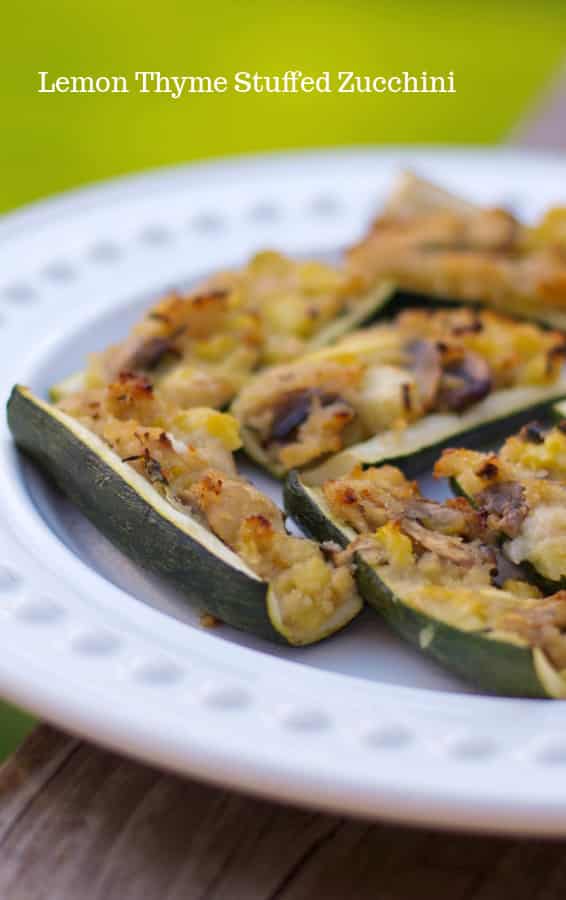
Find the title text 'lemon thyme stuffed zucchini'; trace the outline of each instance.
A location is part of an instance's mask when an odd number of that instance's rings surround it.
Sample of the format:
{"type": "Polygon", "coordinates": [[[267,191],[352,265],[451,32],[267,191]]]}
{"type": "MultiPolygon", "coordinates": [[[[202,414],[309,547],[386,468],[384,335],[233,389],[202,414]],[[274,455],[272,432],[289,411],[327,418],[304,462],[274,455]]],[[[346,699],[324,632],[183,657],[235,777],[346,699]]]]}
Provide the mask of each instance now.
{"type": "Polygon", "coordinates": [[[336,548],[336,560],[355,558],[357,583],[362,595],[400,635],[452,671],[487,691],[513,696],[566,698],[566,591],[546,597],[523,577],[521,570],[507,564],[499,552],[496,535],[487,528],[481,514],[462,497],[442,504],[422,498],[416,485],[407,481],[397,468],[384,466],[364,471],[359,467],[348,475],[315,487],[305,484],[297,472],[288,477],[285,490],[286,508],[306,531],[317,538],[348,548],[342,551],[336,548]]]}

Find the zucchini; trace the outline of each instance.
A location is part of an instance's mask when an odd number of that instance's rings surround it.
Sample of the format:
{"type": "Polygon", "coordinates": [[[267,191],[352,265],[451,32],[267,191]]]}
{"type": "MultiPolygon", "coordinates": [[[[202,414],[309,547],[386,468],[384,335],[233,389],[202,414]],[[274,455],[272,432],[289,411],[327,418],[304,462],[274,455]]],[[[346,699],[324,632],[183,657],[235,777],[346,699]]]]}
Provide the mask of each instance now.
{"type": "MultiPolygon", "coordinates": [[[[473,615],[468,618],[463,602],[473,605],[483,601],[504,604],[520,617],[525,607],[560,608],[562,617],[566,619],[566,598],[558,593],[555,598],[537,599],[535,588],[530,599],[493,587],[464,589],[458,578],[450,588],[421,585],[414,562],[408,566],[408,580],[398,575],[390,564],[376,563],[365,544],[371,544],[372,536],[358,537],[355,530],[332,514],[322,489],[308,485],[295,471],[288,476],[285,487],[285,508],[307,533],[321,540],[331,540],[344,547],[349,545],[354,555],[358,587],[363,598],[399,635],[449,670],[486,691],[510,696],[566,699],[566,675],[563,668],[552,663],[545,649],[507,626],[507,630],[478,624],[473,615]],[[429,590],[432,598],[428,605],[417,598],[428,596],[429,590]]],[[[397,527],[390,522],[387,528],[397,527]]]]}
{"type": "Polygon", "coordinates": [[[565,344],[564,336],[528,323],[522,323],[488,312],[481,313],[465,309],[446,311],[406,310],[398,319],[348,336],[338,343],[287,365],[273,367],[247,383],[231,408],[239,423],[244,447],[250,457],[280,479],[292,468],[301,469],[312,485],[348,472],[356,465],[371,466],[393,461],[412,473],[421,471],[432,462],[442,447],[464,436],[467,442],[484,442],[540,413],[566,394],[566,378],[560,366],[565,344]]]}
{"type": "MultiPolygon", "coordinates": [[[[350,309],[341,313],[332,321],[325,325],[309,339],[300,342],[300,353],[309,353],[333,344],[346,334],[378,318],[387,307],[396,290],[390,282],[380,282],[372,287],[368,292],[360,295],[350,309]]],[[[99,373],[95,371],[93,378],[86,372],[75,372],[50,387],[49,399],[56,404],[72,393],[91,387],[100,387],[102,384],[99,373]]],[[[255,371],[261,370],[266,365],[257,357],[248,359],[244,372],[237,370],[231,397],[237,392],[235,388],[255,371]]],[[[159,383],[163,375],[170,374],[178,366],[173,359],[167,359],[165,363],[150,367],[152,380],[159,383]]],[[[179,363],[179,367],[186,367],[187,362],[194,364],[195,360],[186,358],[179,363]]],[[[225,395],[221,394],[220,407],[225,405],[225,395]]],[[[228,373],[222,365],[221,372],[223,377],[228,373]]],[[[263,341],[268,340],[269,336],[263,335],[263,341]]],[[[132,366],[128,365],[127,369],[132,371],[132,366]]],[[[203,372],[209,371],[204,366],[203,372]]],[[[139,370],[134,365],[133,370],[139,370]]]]}
{"type": "Polygon", "coordinates": [[[556,398],[566,396],[566,378],[561,378],[557,384],[544,387],[522,387],[503,389],[494,393],[463,414],[433,414],[399,432],[390,431],[353,446],[331,458],[327,462],[305,471],[305,479],[312,484],[319,484],[324,480],[345,474],[358,464],[366,467],[388,463],[400,465],[406,474],[415,475],[423,472],[437,457],[439,452],[457,439],[464,440],[470,446],[475,446],[495,439],[510,429],[518,426],[534,416],[541,415],[551,406],[556,398]]]}
{"type": "Polygon", "coordinates": [[[566,330],[566,266],[555,248],[563,246],[566,211],[560,207],[549,210],[537,225],[529,227],[504,210],[478,206],[408,172],[399,179],[382,213],[371,226],[367,235],[347,252],[347,264],[353,276],[370,285],[374,279],[390,278],[399,286],[398,302],[414,301],[417,294],[420,301],[472,303],[496,309],[503,313],[543,323],[555,329],[566,330]]]}
{"type": "Polygon", "coordinates": [[[448,449],[435,465],[435,476],[449,478],[453,493],[467,498],[482,514],[489,527],[498,533],[504,552],[513,563],[520,564],[546,592],[566,587],[566,434],[561,425],[545,427],[536,422],[532,422],[506,440],[498,453],[480,453],[465,449],[448,449]]]}
{"type": "Polygon", "coordinates": [[[540,648],[531,646],[509,634],[490,634],[453,627],[439,619],[420,612],[398,593],[398,587],[384,572],[369,565],[359,553],[356,558],[358,568],[357,579],[360,592],[364,598],[388,623],[400,636],[446,668],[470,683],[490,693],[529,698],[566,699],[566,681],[552,665],[540,648]]]}
{"type": "MultiPolygon", "coordinates": [[[[480,310],[485,308],[489,308],[496,305],[477,298],[459,298],[452,296],[438,295],[408,290],[397,287],[384,308],[384,315],[391,316],[401,310],[409,307],[438,308],[456,308],[462,305],[480,310]]],[[[513,301],[506,304],[498,304],[497,308],[507,316],[518,321],[530,321],[545,328],[566,332],[566,312],[557,311],[551,307],[547,308],[536,306],[530,311],[518,309],[513,301]]]]}
{"type": "Polygon", "coordinates": [[[308,644],[322,639],[345,626],[359,611],[361,604],[356,594],[331,613],[321,613],[313,627],[312,620],[303,627],[297,617],[288,624],[282,598],[234,552],[192,516],[169,503],[157,490],[98,437],[76,419],[36,397],[26,388],[15,386],[8,403],[8,423],[17,445],[41,467],[103,534],[128,556],[151,572],[167,579],[184,597],[230,625],[269,640],[296,645],[308,644]]]}
{"type": "Polygon", "coordinates": [[[306,342],[302,352],[307,353],[332,345],[349,333],[376,320],[389,313],[389,308],[396,295],[396,288],[390,281],[384,281],[378,283],[364,295],[358,298],[353,309],[348,312],[340,314],[334,321],[325,326],[316,334],[306,342]]]}

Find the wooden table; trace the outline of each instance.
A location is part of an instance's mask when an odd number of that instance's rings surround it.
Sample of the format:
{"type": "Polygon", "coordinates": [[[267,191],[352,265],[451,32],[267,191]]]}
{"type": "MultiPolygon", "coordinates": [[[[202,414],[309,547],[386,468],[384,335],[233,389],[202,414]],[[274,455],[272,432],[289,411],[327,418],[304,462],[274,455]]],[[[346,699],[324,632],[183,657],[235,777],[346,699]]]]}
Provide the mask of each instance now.
{"type": "MultiPolygon", "coordinates": [[[[277,805],[168,775],[95,747],[42,724],[0,771],[0,900],[140,900],[151,897],[160,900],[356,900],[489,900],[563,900],[566,896],[566,847],[561,843],[464,836],[360,822],[277,805]]],[[[560,84],[539,113],[535,113],[511,136],[514,144],[566,150],[566,87],[560,84]]]]}

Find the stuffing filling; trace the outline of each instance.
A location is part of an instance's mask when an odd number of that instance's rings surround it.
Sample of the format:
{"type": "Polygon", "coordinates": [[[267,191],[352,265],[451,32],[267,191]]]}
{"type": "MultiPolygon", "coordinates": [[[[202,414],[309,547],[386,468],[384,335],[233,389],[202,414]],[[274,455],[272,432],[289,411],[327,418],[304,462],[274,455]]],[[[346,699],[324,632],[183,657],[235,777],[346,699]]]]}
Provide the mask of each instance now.
{"type": "Polygon", "coordinates": [[[94,432],[126,462],[154,486],[159,493],[179,510],[189,513],[233,550],[263,579],[269,582],[276,598],[283,628],[298,644],[305,635],[315,637],[335,615],[339,619],[341,610],[355,610],[359,602],[349,565],[327,558],[316,542],[286,534],[282,511],[253,485],[237,474],[232,454],[240,445],[237,421],[232,416],[203,406],[180,411],[161,390],[153,386],[142,374],[123,373],[118,379],[105,386],[71,394],[57,406],[94,432]]]}
{"type": "Polygon", "coordinates": [[[360,298],[356,291],[356,280],[336,268],[318,261],[296,261],[274,252],[258,253],[243,269],[219,273],[187,294],[172,293],[151,308],[123,342],[91,356],[85,374],[84,387],[98,388],[112,382],[124,371],[143,374],[159,386],[162,394],[182,409],[199,404],[221,408],[231,400],[253,370],[261,366],[294,358],[303,352],[308,342],[338,317],[353,311],[360,298]]]}
{"type": "Polygon", "coordinates": [[[447,310],[408,309],[393,321],[346,337],[336,345],[289,364],[277,366],[255,377],[241,392],[232,409],[245,429],[246,442],[254,443],[264,458],[283,471],[303,467],[356,443],[388,431],[402,429],[430,413],[461,413],[476,405],[494,391],[513,387],[550,385],[559,378],[566,340],[560,333],[545,330],[533,324],[518,322],[489,311],[479,312],[469,309],[447,310]]]}
{"type": "Polygon", "coordinates": [[[480,300],[504,311],[536,316],[544,310],[566,311],[566,208],[555,208],[548,211],[537,225],[529,228],[504,209],[478,207],[464,202],[409,174],[405,176],[382,214],[375,220],[366,236],[348,252],[348,263],[352,275],[368,285],[381,278],[391,278],[402,289],[439,297],[461,300],[480,300]]]}
{"type": "Polygon", "coordinates": [[[526,581],[522,572],[506,562],[498,549],[497,534],[491,530],[482,513],[462,498],[437,503],[421,496],[415,483],[407,481],[397,468],[385,466],[363,471],[358,468],[342,478],[326,482],[320,490],[333,518],[353,529],[358,536],[336,558],[348,559],[357,554],[374,569],[381,580],[393,594],[414,609],[456,628],[542,649],[559,672],[566,674],[566,590],[544,598],[539,589],[526,581]]]}
{"type": "Polygon", "coordinates": [[[490,527],[504,538],[503,548],[509,559],[516,563],[527,561],[545,578],[553,582],[560,582],[566,578],[566,436],[564,424],[546,430],[536,423],[531,423],[506,441],[499,453],[481,453],[468,450],[446,450],[435,466],[435,476],[453,478],[461,490],[470,497],[490,527]]]}

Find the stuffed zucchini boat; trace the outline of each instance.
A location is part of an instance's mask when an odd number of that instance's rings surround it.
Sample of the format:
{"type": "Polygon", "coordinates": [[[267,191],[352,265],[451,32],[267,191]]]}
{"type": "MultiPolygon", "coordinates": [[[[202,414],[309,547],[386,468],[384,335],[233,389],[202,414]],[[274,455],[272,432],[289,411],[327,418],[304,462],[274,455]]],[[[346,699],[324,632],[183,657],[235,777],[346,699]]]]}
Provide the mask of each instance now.
{"type": "Polygon", "coordinates": [[[499,452],[481,453],[466,449],[447,449],[435,466],[435,476],[449,478],[454,491],[470,499],[484,517],[490,528],[500,535],[504,552],[512,562],[526,564],[534,577],[547,588],[566,587],[566,420],[556,426],[545,428],[535,421],[528,424],[517,434],[508,438],[499,452]]]}
{"type": "Polygon", "coordinates": [[[350,335],[333,346],[258,375],[244,387],[231,408],[240,423],[244,447],[251,457],[278,477],[293,469],[304,470],[304,478],[314,484],[349,472],[357,463],[366,466],[395,461],[412,471],[424,468],[442,446],[459,436],[481,439],[530,415],[566,395],[566,380],[561,372],[566,337],[531,323],[519,322],[487,310],[457,309],[406,309],[393,320],[350,335]]]}
{"type": "Polygon", "coordinates": [[[482,207],[471,203],[409,173],[405,173],[395,187],[383,211],[372,225],[368,234],[347,253],[347,265],[353,277],[362,281],[367,287],[383,278],[391,278],[401,290],[434,298],[481,303],[506,313],[545,322],[554,328],[566,329],[566,207],[551,208],[535,226],[528,226],[504,209],[482,207]]]}
{"type": "Polygon", "coordinates": [[[338,268],[316,260],[296,261],[277,253],[267,251],[256,255],[243,269],[218,273],[186,294],[172,293],[148,310],[124,341],[100,353],[92,354],[84,372],[74,374],[52,388],[51,399],[55,402],[73,391],[101,387],[115,380],[121,372],[133,372],[147,376],[181,408],[204,405],[222,409],[229,403],[254,370],[297,357],[306,351],[331,343],[347,332],[375,318],[392,293],[392,288],[385,284],[374,285],[368,293],[360,293],[357,280],[338,268]]]}
{"type": "Polygon", "coordinates": [[[510,696],[566,698],[566,591],[543,597],[539,588],[529,583],[519,569],[508,565],[499,552],[496,538],[480,515],[463,497],[440,504],[421,497],[417,485],[410,482],[393,466],[364,470],[359,467],[347,475],[315,487],[307,485],[296,472],[289,475],[285,490],[286,508],[307,532],[335,547],[336,562],[354,558],[358,587],[363,597],[401,636],[448,669],[485,690],[510,696]]]}
{"type": "Polygon", "coordinates": [[[23,387],[15,386],[8,404],[8,422],[17,445],[54,479],[60,488],[115,545],[139,564],[165,578],[188,599],[225,623],[274,641],[300,646],[318,641],[341,629],[360,611],[361,603],[349,567],[327,559],[317,543],[286,534],[282,512],[250,483],[237,475],[232,454],[239,445],[237,424],[230,415],[203,407],[182,411],[170,407],[142,376],[124,375],[106,387],[70,395],[58,406],[44,402],[23,387]]]}

